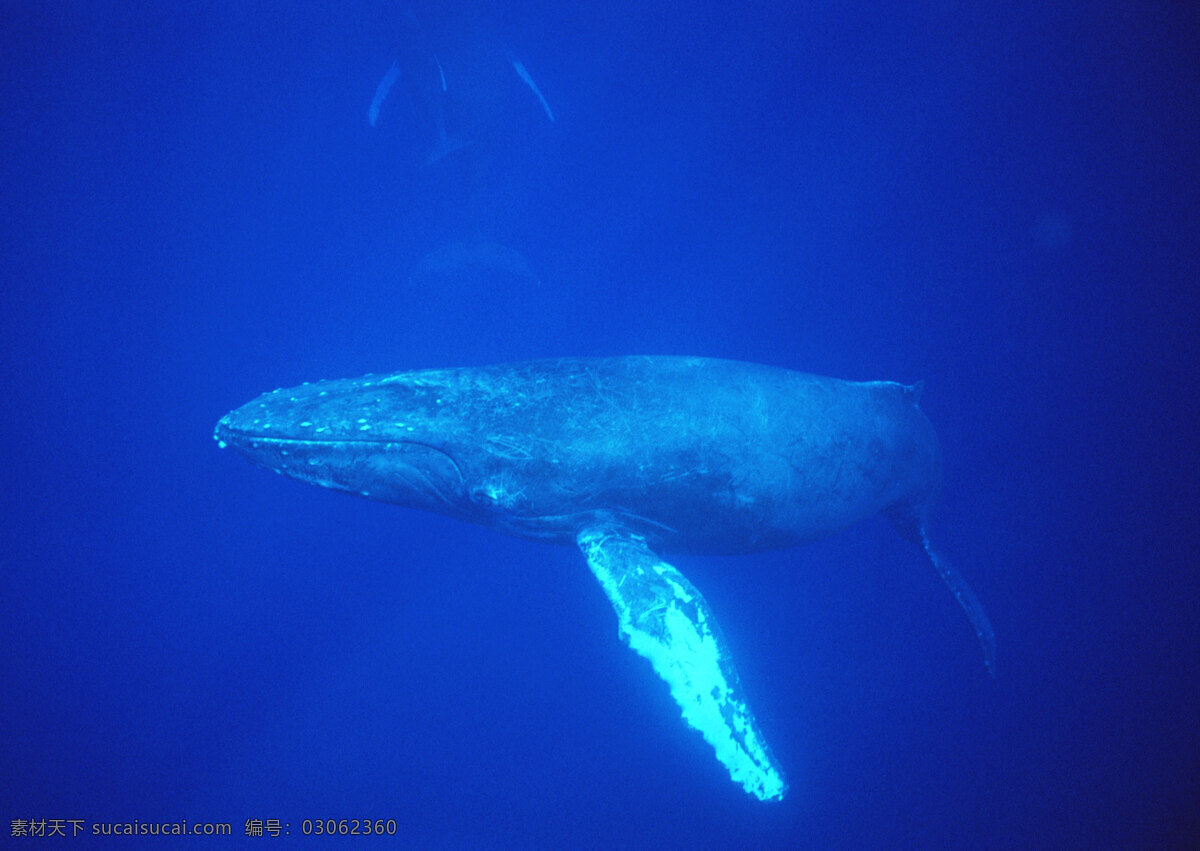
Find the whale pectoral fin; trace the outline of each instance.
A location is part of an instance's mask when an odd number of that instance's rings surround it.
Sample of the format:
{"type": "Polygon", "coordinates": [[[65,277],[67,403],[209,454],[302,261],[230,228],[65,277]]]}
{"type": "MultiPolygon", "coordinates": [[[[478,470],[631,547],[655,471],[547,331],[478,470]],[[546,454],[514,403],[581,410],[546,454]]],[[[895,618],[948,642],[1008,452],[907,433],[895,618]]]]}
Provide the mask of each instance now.
{"type": "Polygon", "coordinates": [[[639,536],[622,527],[607,525],[584,528],[577,536],[579,546],[616,611],[621,637],[631,648],[649,660],[660,677],[666,681],[688,724],[699,730],[738,784],[761,800],[779,800],[788,787],[769,750],[742,693],[738,675],[711,610],[700,592],[674,567],[660,559],[639,536]]]}

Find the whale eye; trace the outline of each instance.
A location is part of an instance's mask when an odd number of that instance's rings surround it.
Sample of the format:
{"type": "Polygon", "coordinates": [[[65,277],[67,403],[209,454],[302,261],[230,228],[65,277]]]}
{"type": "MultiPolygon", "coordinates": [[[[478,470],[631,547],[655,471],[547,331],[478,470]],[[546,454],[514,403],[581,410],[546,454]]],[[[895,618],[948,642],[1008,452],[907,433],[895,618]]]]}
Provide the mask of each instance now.
{"type": "Polygon", "coordinates": [[[473,487],[470,492],[471,501],[486,507],[491,507],[497,504],[500,500],[501,491],[493,482],[473,487]]]}
{"type": "Polygon", "coordinates": [[[476,486],[470,490],[470,496],[473,502],[487,509],[497,508],[510,511],[518,507],[523,501],[524,493],[523,489],[515,491],[509,489],[501,479],[495,478],[476,486]]]}

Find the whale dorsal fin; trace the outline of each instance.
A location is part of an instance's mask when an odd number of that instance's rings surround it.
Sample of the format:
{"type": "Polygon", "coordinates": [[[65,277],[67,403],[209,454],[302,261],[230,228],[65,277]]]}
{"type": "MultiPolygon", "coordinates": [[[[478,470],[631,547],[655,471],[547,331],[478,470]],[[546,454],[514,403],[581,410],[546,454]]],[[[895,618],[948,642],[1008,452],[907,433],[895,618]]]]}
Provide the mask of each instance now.
{"type": "Polygon", "coordinates": [[[607,523],[584,528],[577,535],[578,544],[617,613],[620,636],[630,647],[650,661],[656,672],[668,685],[688,724],[701,732],[734,780],[761,800],[780,800],[787,788],[782,772],[774,761],[743,694],[737,672],[711,610],[702,595],[676,568],[665,562],[646,546],[644,539],[622,526],[607,523]]]}

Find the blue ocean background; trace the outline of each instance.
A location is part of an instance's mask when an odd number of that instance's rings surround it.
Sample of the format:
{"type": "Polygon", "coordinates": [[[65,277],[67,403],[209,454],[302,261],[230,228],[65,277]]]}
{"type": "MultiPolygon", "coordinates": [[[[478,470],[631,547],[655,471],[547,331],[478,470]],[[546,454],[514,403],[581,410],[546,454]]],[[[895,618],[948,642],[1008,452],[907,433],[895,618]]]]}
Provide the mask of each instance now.
{"type": "Polygon", "coordinates": [[[13,2],[0,27],[0,307],[4,532],[0,546],[0,809],[7,841],[13,819],[231,822],[236,838],[194,840],[198,846],[279,841],[242,837],[247,819],[280,819],[299,837],[303,819],[394,819],[408,847],[785,848],[1187,848],[1200,841],[1200,598],[1197,593],[1200,276],[1200,7],[1188,2],[562,3],[13,2]],[[263,391],[321,378],[548,357],[643,353],[730,357],[845,378],[926,382],[922,404],[942,438],[947,473],[932,536],[975,589],[997,630],[998,672],[991,680],[966,620],[924,557],[879,518],[817,544],[749,557],[673,557],[716,610],[760,724],[792,786],[783,803],[760,804],[734,785],[646,663],[618,641],[614,612],[578,552],[298,484],[250,466],[209,439],[217,418],[263,391]],[[393,62],[400,72],[371,125],[367,108],[393,62]]]}

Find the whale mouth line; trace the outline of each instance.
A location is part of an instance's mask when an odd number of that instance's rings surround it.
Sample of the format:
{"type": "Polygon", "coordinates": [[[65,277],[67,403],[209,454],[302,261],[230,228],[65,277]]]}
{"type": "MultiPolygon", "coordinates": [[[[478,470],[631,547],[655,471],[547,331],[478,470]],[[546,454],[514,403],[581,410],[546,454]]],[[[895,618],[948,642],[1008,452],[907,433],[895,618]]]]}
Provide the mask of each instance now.
{"type": "Polygon", "coordinates": [[[443,449],[422,441],[396,437],[367,434],[361,431],[352,434],[300,436],[296,434],[276,433],[264,428],[247,429],[234,426],[224,418],[217,426],[213,435],[215,440],[231,443],[238,442],[253,442],[261,445],[288,446],[312,446],[316,447],[349,444],[369,446],[408,445],[424,447],[447,455],[443,449]]]}
{"type": "Polygon", "coordinates": [[[256,443],[283,446],[327,446],[347,444],[370,446],[406,445],[426,448],[446,454],[438,448],[419,441],[374,437],[361,437],[349,436],[322,438],[283,437],[273,436],[257,432],[248,432],[227,428],[217,432],[217,438],[229,441],[251,441],[256,443]]]}
{"type": "Polygon", "coordinates": [[[306,438],[266,436],[259,432],[246,432],[227,426],[219,427],[213,436],[223,445],[240,446],[258,449],[265,445],[282,448],[299,448],[308,447],[323,448],[339,446],[384,449],[391,447],[410,447],[429,451],[444,457],[455,471],[461,484],[467,480],[458,462],[451,454],[436,446],[421,441],[372,437],[345,436],[333,438],[306,438]]]}

